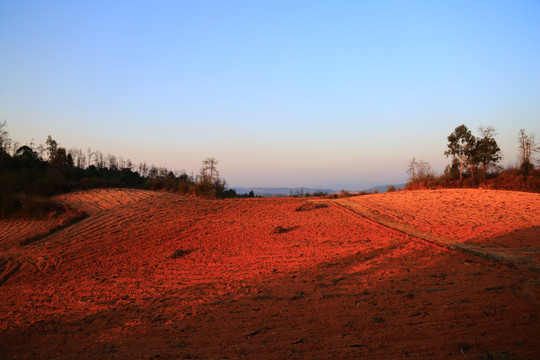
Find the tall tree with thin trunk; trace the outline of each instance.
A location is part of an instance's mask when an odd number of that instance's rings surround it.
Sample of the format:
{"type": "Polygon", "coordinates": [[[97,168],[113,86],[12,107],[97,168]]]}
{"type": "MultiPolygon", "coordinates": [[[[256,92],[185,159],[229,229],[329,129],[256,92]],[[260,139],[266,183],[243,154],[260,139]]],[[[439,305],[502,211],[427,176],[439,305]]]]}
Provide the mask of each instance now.
{"type": "Polygon", "coordinates": [[[45,153],[46,149],[44,145],[43,144],[39,144],[37,147],[37,152],[39,155],[40,159],[43,159],[43,154],[45,153]]]}
{"type": "Polygon", "coordinates": [[[486,172],[489,167],[497,164],[497,162],[501,160],[500,149],[494,137],[496,135],[496,131],[494,127],[490,126],[484,127],[480,126],[479,131],[482,137],[477,139],[476,146],[476,157],[478,161],[482,164],[482,168],[483,178],[486,179],[486,172]]]}
{"type": "Polygon", "coordinates": [[[521,129],[518,135],[519,148],[520,164],[522,171],[527,172],[534,168],[533,162],[533,158],[536,153],[540,152],[540,147],[537,147],[536,143],[535,134],[527,134],[526,129],[521,129]]]}
{"type": "Polygon", "coordinates": [[[409,162],[407,173],[409,175],[410,181],[415,181],[417,177],[416,178],[417,170],[417,164],[416,157],[413,157],[409,162]]]}
{"type": "Polygon", "coordinates": [[[58,144],[54,139],[52,139],[51,135],[49,135],[46,140],[46,143],[48,155],[48,161],[51,162],[52,162],[57,154],[58,144]]]}
{"type": "Polygon", "coordinates": [[[91,166],[92,162],[92,156],[94,155],[94,151],[93,153],[90,147],[88,148],[87,149],[87,154],[88,161],[87,163],[89,168],[91,166]]]}
{"type": "Polygon", "coordinates": [[[463,181],[463,175],[464,167],[468,162],[471,167],[471,177],[474,177],[474,170],[475,162],[474,164],[475,143],[476,139],[465,125],[461,125],[456,127],[453,133],[448,136],[448,145],[447,143],[448,150],[444,153],[447,157],[451,156],[459,161],[459,171],[460,181],[463,181]]]}
{"type": "Polygon", "coordinates": [[[9,135],[6,129],[7,125],[7,121],[3,120],[5,121],[0,122],[0,152],[3,151],[8,154],[11,141],[9,138],[9,135]]]}

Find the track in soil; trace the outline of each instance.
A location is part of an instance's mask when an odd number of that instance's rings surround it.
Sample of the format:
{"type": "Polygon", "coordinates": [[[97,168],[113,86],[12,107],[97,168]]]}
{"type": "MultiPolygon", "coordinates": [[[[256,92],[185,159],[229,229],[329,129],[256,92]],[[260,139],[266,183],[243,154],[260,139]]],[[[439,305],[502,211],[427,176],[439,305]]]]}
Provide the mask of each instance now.
{"type": "Polygon", "coordinates": [[[329,202],[333,206],[352,215],[357,215],[387,227],[401,232],[423,241],[452,250],[468,253],[486,259],[501,262],[511,266],[520,266],[531,270],[540,271],[540,268],[534,263],[533,259],[525,256],[521,254],[519,255],[507,248],[503,250],[494,247],[482,246],[466,243],[439,236],[416,229],[403,223],[396,222],[389,218],[378,215],[355,202],[345,198],[329,202]]]}

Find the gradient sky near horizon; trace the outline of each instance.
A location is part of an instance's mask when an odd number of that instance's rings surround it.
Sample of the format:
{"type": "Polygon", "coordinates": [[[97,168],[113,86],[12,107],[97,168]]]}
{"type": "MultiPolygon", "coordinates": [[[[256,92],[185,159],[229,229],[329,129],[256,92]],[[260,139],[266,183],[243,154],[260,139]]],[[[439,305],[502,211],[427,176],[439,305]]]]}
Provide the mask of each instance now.
{"type": "Polygon", "coordinates": [[[540,136],[540,1],[136,1],[46,1],[0,0],[0,121],[7,120],[10,138],[21,143],[44,143],[49,134],[66,148],[92,149],[177,170],[197,172],[204,157],[217,157],[219,170],[230,186],[310,186],[346,188],[405,182],[407,163],[414,156],[428,161],[438,173],[451,161],[444,156],[448,136],[459,124],[466,124],[475,134],[480,125],[493,125],[498,131],[497,140],[503,152],[503,164],[517,164],[517,133],[522,127],[540,136]]]}

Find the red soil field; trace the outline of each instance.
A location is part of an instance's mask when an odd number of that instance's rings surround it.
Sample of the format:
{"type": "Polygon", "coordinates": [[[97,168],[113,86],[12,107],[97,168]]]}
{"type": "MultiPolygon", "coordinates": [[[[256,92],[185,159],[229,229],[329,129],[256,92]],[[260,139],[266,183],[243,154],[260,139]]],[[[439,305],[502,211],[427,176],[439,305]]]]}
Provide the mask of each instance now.
{"type": "Polygon", "coordinates": [[[540,359],[540,279],[537,265],[540,199],[538,194],[475,190],[414,191],[363,196],[338,200],[270,199],[205,200],[149,191],[113,189],[88,191],[58,196],[58,201],[90,215],[62,228],[54,217],[44,221],[0,220],[0,353],[2,358],[109,359],[284,359],[345,359],[358,358],[381,359],[421,358],[470,359],[487,358],[540,359]],[[435,244],[421,234],[432,234],[451,242],[475,245],[475,253],[435,244]],[[514,255],[504,259],[481,255],[494,249],[514,255]]]}
{"type": "MultiPolygon", "coordinates": [[[[540,194],[491,190],[463,189],[445,189],[447,190],[407,191],[385,193],[375,196],[360,196],[353,199],[357,203],[370,209],[377,213],[408,224],[425,231],[434,233],[457,240],[485,245],[497,245],[495,239],[500,236],[507,242],[509,238],[508,233],[525,230],[531,227],[540,226],[540,194]]],[[[511,247],[533,247],[538,245],[536,236],[510,236],[513,242],[511,247]]],[[[503,246],[511,246],[506,242],[503,246]]]]}
{"type": "Polygon", "coordinates": [[[374,196],[361,196],[339,201],[351,209],[358,205],[369,218],[378,220],[387,225],[397,224],[441,238],[447,241],[470,245],[480,251],[492,250],[501,252],[508,256],[513,256],[520,264],[540,270],[540,254],[538,247],[540,231],[540,194],[491,190],[461,189],[449,189],[445,190],[391,192],[374,196]]]}

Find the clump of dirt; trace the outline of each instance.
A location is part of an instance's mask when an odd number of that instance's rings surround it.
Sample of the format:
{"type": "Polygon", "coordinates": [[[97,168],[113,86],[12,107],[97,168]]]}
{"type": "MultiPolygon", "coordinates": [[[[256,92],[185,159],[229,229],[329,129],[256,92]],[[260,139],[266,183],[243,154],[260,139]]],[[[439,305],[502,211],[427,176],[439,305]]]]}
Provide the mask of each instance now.
{"type": "Polygon", "coordinates": [[[282,226],[276,226],[271,233],[274,234],[281,234],[285,233],[290,232],[299,228],[301,227],[299,226],[295,226],[286,228],[282,226]]]}
{"type": "Polygon", "coordinates": [[[174,259],[180,258],[190,254],[191,253],[197,250],[198,249],[186,249],[188,250],[181,249],[177,249],[174,251],[169,256],[169,258],[174,259]]]}
{"type": "Polygon", "coordinates": [[[276,226],[271,233],[274,234],[279,234],[286,233],[287,231],[287,229],[281,226],[276,226]]]}

